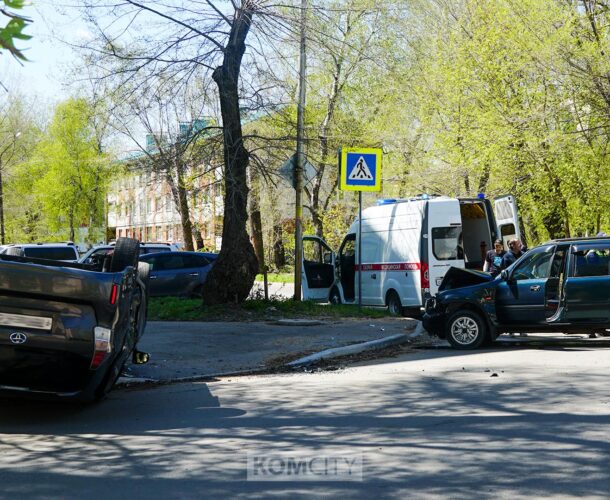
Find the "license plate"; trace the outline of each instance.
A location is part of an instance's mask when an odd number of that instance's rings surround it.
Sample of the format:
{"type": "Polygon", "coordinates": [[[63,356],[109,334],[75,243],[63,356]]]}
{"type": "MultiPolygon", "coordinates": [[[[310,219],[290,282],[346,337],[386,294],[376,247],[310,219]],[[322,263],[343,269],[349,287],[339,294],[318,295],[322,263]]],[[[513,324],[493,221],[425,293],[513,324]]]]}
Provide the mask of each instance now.
{"type": "Polygon", "coordinates": [[[0,313],[0,326],[6,326],[27,328],[45,330],[51,330],[52,326],[52,318],[36,316],[24,315],[5,313],[0,313]]]}

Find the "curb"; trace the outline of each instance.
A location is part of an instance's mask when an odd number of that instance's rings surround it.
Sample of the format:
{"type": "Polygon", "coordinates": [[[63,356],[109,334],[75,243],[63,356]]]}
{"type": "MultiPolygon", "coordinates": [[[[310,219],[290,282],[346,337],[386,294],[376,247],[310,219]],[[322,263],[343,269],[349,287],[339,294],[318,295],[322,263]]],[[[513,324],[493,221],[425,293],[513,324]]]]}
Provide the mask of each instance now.
{"type": "Polygon", "coordinates": [[[179,383],[206,381],[210,379],[215,378],[234,376],[241,376],[263,374],[269,373],[265,367],[260,369],[253,369],[228,372],[223,372],[201,375],[196,375],[185,377],[162,379],[156,379],[140,377],[120,377],[117,381],[115,387],[127,387],[145,384],[164,385],[179,383]]]}
{"type": "Polygon", "coordinates": [[[325,359],[330,359],[343,356],[357,354],[366,351],[380,349],[394,345],[410,342],[413,334],[398,334],[376,340],[361,343],[338,348],[327,349],[299,359],[290,362],[285,366],[296,367],[313,363],[325,359]]]}
{"type": "Polygon", "coordinates": [[[316,326],[323,325],[326,323],[320,320],[296,319],[281,319],[273,322],[273,324],[283,326],[316,326]]]}

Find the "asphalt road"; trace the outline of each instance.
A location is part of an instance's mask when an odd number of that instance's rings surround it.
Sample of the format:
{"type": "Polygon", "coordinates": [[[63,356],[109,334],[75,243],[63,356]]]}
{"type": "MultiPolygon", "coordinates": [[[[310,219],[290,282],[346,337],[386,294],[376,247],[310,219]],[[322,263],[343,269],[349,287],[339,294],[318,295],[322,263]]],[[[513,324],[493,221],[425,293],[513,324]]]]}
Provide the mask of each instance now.
{"type": "Polygon", "coordinates": [[[486,351],[464,353],[438,348],[418,351],[396,358],[334,372],[234,378],[209,382],[115,391],[100,405],[85,408],[25,402],[0,402],[0,498],[150,498],[307,497],[312,496],[402,498],[440,497],[465,498],[565,497],[607,497],[610,486],[610,350],[601,346],[583,346],[551,345],[543,348],[505,346],[486,351]],[[273,457],[359,457],[362,473],[341,482],[329,481],[328,469],[306,478],[315,481],[247,481],[248,453],[258,478],[269,479],[272,468],[260,469],[260,462],[273,457]]]}

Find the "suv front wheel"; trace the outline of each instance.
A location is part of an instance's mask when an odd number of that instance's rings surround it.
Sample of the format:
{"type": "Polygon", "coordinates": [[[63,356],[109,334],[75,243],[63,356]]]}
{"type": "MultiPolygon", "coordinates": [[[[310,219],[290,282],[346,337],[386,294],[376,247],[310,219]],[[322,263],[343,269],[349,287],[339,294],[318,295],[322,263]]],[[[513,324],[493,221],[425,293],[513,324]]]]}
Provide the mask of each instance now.
{"type": "Polygon", "coordinates": [[[481,315],[473,311],[467,310],[458,310],[448,318],[446,329],[446,337],[450,344],[456,349],[466,350],[471,349],[475,349],[481,346],[487,336],[487,326],[481,315]]]}

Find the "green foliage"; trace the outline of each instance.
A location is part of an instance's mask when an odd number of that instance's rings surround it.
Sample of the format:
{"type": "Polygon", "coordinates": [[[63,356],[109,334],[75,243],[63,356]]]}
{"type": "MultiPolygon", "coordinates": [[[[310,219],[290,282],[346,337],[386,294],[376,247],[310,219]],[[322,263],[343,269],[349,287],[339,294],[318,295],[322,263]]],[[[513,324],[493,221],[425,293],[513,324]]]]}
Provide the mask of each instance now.
{"type": "Polygon", "coordinates": [[[589,16],[571,2],[557,2],[545,0],[461,0],[444,5],[427,2],[414,2],[409,16],[401,20],[404,31],[412,35],[408,45],[397,45],[407,64],[392,81],[399,81],[383,104],[385,112],[375,127],[389,140],[398,131],[402,138],[387,141],[384,195],[405,196],[423,192],[451,195],[473,196],[482,191],[492,196],[507,193],[516,195],[531,244],[548,238],[596,232],[610,223],[605,207],[609,201],[608,152],[607,147],[610,130],[607,76],[610,72],[607,56],[610,33],[607,14],[599,5],[589,16]],[[590,15],[598,28],[593,30],[590,15]]]}
{"type": "Polygon", "coordinates": [[[387,308],[364,308],[360,311],[356,306],[348,305],[332,305],[320,304],[308,301],[296,302],[291,299],[279,300],[254,300],[250,299],[239,305],[201,306],[201,299],[189,299],[174,297],[159,297],[150,299],[148,315],[149,320],[156,321],[256,321],[285,318],[331,319],[350,318],[378,318],[388,316],[387,308]]]}
{"type": "MultiPolygon", "coordinates": [[[[294,273],[268,273],[267,278],[269,283],[292,283],[294,280],[294,273]]],[[[258,274],[255,279],[257,281],[263,282],[265,277],[261,274],[258,274]]]]}
{"type": "Polygon", "coordinates": [[[4,27],[0,28],[0,47],[5,50],[9,51],[12,55],[21,60],[27,60],[23,53],[15,45],[15,40],[28,40],[32,37],[25,34],[23,31],[31,21],[14,11],[23,9],[26,0],[3,0],[5,6],[13,10],[0,9],[2,15],[9,18],[8,22],[4,27]]]}
{"type": "Polygon", "coordinates": [[[15,191],[27,201],[27,210],[22,213],[22,232],[16,239],[24,238],[29,241],[40,240],[58,240],[75,239],[77,228],[88,227],[87,241],[94,242],[103,237],[105,196],[111,172],[109,158],[99,150],[99,140],[92,122],[95,111],[84,99],[71,99],[58,105],[50,124],[35,147],[30,158],[20,166],[14,185],[15,191]]]}

